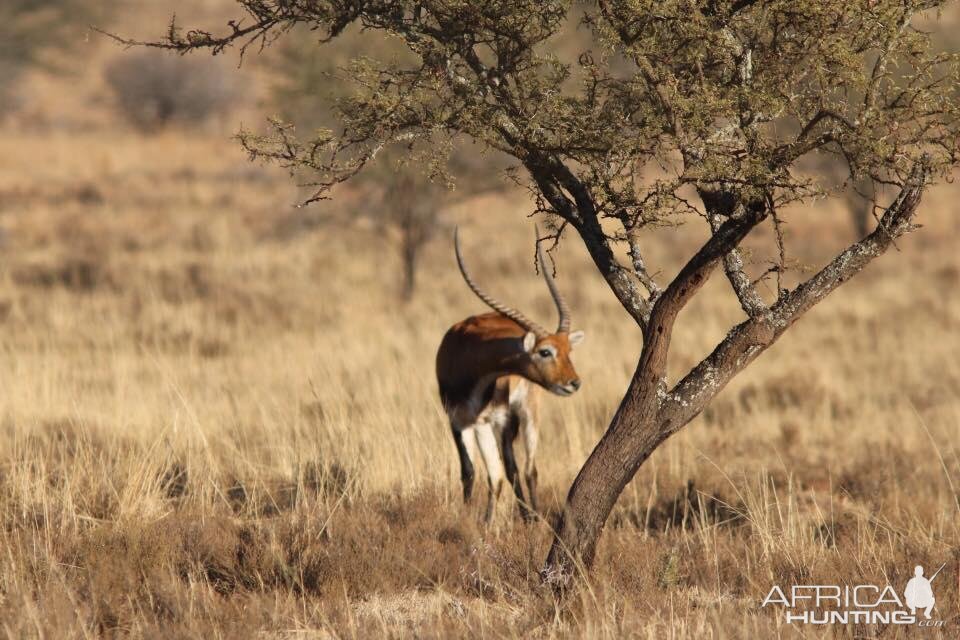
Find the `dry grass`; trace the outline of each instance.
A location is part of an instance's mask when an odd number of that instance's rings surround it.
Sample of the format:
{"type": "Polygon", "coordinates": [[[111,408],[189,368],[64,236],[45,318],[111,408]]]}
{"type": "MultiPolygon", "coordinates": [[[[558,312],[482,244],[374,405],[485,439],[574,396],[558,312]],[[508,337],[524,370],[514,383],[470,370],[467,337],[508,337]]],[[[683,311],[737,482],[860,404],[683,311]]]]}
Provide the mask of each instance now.
{"type": "MultiPolygon", "coordinates": [[[[7,128],[0,133],[0,519],[0,629],[6,637],[329,637],[414,636],[719,638],[818,635],[815,628],[786,627],[779,612],[758,606],[772,584],[889,582],[902,588],[914,564],[949,567],[936,589],[947,638],[957,632],[960,460],[954,443],[960,409],[960,309],[953,215],[956,187],[942,187],[923,201],[924,228],[814,311],[720,396],[707,413],[659,450],[625,491],[608,525],[588,587],[562,611],[538,586],[537,573],[550,539],[546,523],[526,526],[506,516],[495,531],[478,526],[479,513],[460,505],[456,456],[438,401],[432,371],[434,351],[446,326],[479,308],[453,269],[449,242],[435,241],[425,259],[425,284],[412,305],[396,303],[397,262],[387,243],[360,227],[337,231],[290,207],[297,197],[285,176],[248,165],[235,145],[218,133],[143,137],[97,125],[95,101],[76,127],[7,128]]],[[[572,240],[562,247],[561,282],[588,340],[576,357],[586,387],[570,400],[549,400],[542,425],[541,480],[552,513],[608,421],[631,372],[641,340],[572,240]]],[[[491,288],[545,320],[553,314],[545,290],[533,273],[521,195],[480,198],[447,215],[461,224],[477,275],[491,288]]],[[[675,375],[703,356],[739,313],[723,282],[717,278],[682,316],[672,364],[675,375]]],[[[790,217],[797,258],[814,267],[849,239],[847,219],[831,202],[790,217]]],[[[651,239],[652,260],[671,272],[699,235],[692,225],[651,239]]],[[[836,636],[899,637],[903,629],[834,628],[836,636]]],[[[345,197],[332,206],[363,206],[345,197]]]]}

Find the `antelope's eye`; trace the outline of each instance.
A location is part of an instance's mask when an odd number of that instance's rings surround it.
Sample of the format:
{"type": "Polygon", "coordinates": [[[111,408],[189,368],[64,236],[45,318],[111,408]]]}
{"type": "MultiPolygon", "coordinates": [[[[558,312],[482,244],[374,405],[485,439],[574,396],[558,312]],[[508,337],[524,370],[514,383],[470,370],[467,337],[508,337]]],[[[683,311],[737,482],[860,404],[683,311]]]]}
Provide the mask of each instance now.
{"type": "Polygon", "coordinates": [[[542,349],[538,351],[538,355],[542,358],[549,358],[553,357],[553,353],[551,350],[547,349],[542,349]]]}

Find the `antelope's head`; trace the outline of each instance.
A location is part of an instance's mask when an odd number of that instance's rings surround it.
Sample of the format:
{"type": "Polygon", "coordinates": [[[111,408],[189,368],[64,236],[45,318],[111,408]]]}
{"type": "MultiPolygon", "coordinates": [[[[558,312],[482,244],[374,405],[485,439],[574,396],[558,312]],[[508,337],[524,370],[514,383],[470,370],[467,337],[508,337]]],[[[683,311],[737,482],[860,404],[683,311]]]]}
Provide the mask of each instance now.
{"type": "Polygon", "coordinates": [[[472,291],[485,303],[495,311],[512,320],[526,331],[521,340],[523,355],[522,375],[553,393],[562,396],[572,395],[580,388],[581,382],[571,359],[571,353],[576,345],[582,342],[585,336],[583,331],[570,331],[570,314],[568,305],[558,289],[545,259],[538,240],[537,249],[538,262],[545,281],[558,310],[559,319],[557,331],[550,332],[514,308],[504,305],[481,289],[472,278],[462,258],[458,235],[455,230],[454,239],[457,260],[462,276],[472,291]]]}

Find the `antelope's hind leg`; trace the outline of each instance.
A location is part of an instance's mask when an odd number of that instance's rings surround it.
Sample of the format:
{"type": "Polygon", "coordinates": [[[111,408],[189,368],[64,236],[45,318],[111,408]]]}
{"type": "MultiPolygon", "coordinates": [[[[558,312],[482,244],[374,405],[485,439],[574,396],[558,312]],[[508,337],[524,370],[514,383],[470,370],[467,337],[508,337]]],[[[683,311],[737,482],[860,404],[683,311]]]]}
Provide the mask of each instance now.
{"type": "Polygon", "coordinates": [[[463,491],[463,498],[465,503],[469,503],[471,499],[475,475],[475,442],[474,427],[469,427],[464,429],[458,428],[456,424],[451,424],[452,431],[458,454],[461,468],[461,480],[463,491]]]}
{"type": "Polygon", "coordinates": [[[477,443],[487,471],[489,488],[489,494],[485,520],[488,524],[492,522],[498,499],[502,489],[504,470],[496,437],[493,426],[490,422],[484,420],[475,425],[477,443]]]}

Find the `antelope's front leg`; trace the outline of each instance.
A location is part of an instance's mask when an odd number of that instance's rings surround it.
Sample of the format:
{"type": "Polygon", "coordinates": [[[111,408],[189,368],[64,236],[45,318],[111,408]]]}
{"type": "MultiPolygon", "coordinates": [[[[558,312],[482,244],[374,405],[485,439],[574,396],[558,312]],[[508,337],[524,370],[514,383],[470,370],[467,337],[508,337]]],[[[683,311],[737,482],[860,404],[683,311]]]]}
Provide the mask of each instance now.
{"type": "Polygon", "coordinates": [[[489,524],[493,519],[497,501],[501,492],[504,478],[504,469],[497,441],[493,427],[487,420],[475,424],[476,439],[487,470],[489,489],[489,494],[485,522],[489,524]]]}
{"type": "Polygon", "coordinates": [[[512,487],[517,500],[520,515],[526,521],[532,520],[534,515],[525,500],[514,450],[514,442],[518,433],[518,417],[511,412],[507,419],[500,436],[501,449],[507,480],[512,487]]]}
{"type": "Polygon", "coordinates": [[[519,429],[524,441],[524,447],[526,451],[526,458],[524,468],[525,481],[530,505],[534,513],[540,513],[537,491],[538,474],[536,464],[536,454],[538,442],[538,435],[535,410],[525,406],[520,408],[517,412],[517,417],[519,424],[519,429]]]}

